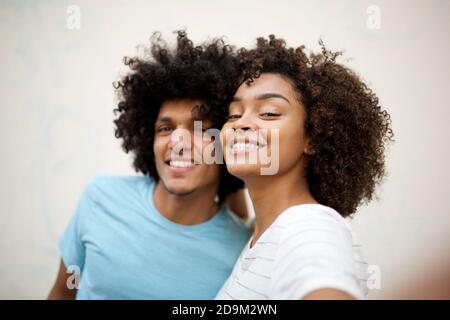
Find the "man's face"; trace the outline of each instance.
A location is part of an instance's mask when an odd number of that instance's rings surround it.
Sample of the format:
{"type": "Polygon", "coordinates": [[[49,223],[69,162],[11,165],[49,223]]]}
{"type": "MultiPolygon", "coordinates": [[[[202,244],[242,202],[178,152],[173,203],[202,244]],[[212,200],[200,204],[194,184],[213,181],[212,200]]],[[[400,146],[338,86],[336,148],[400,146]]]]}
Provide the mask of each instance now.
{"type": "MultiPolygon", "coordinates": [[[[156,168],[162,184],[169,193],[180,195],[187,195],[195,192],[218,187],[220,175],[220,166],[217,164],[208,165],[202,161],[196,161],[202,163],[194,163],[194,159],[202,159],[202,151],[205,146],[211,143],[210,139],[194,138],[194,123],[193,110],[201,104],[201,101],[193,100],[169,100],[162,104],[155,126],[155,130],[154,149],[156,168]]],[[[209,129],[211,125],[210,120],[202,120],[202,129],[209,129]]]]}

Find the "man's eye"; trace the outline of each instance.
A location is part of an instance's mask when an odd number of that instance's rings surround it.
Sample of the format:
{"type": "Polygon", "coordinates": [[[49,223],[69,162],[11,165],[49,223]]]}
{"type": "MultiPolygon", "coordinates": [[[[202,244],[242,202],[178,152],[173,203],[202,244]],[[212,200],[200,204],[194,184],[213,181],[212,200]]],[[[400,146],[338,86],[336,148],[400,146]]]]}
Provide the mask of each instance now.
{"type": "Polygon", "coordinates": [[[232,114],[227,117],[229,120],[236,119],[240,118],[242,116],[238,114],[232,114]]]}
{"type": "Polygon", "coordinates": [[[214,128],[204,128],[203,130],[202,128],[203,136],[204,138],[208,140],[211,140],[212,137],[214,141],[214,130],[209,130],[214,128]]]}
{"type": "Polygon", "coordinates": [[[164,126],[159,128],[158,127],[157,132],[168,132],[172,130],[172,128],[168,126],[164,126]]]}

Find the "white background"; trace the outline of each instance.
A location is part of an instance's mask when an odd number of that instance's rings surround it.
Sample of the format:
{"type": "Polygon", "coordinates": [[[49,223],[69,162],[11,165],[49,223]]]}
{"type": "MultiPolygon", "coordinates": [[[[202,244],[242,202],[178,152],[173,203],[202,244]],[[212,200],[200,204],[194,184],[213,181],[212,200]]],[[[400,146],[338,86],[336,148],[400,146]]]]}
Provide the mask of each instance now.
{"type": "Polygon", "coordinates": [[[382,104],[392,116],[396,142],[389,149],[387,155],[388,176],[378,192],[379,199],[360,209],[352,224],[364,246],[367,260],[381,269],[381,290],[372,291],[368,298],[383,298],[410,273],[421,273],[423,278],[406,278],[410,281],[423,281],[440,266],[448,266],[450,261],[449,136],[448,132],[450,79],[449,72],[450,1],[235,1],[56,1],[0,1],[0,198],[0,298],[45,298],[55,278],[58,265],[57,241],[74,209],[83,187],[89,178],[98,173],[133,174],[128,156],[122,152],[113,134],[112,118],[115,100],[112,84],[125,70],[122,64],[122,56],[137,54],[136,45],[147,44],[152,31],[158,30],[172,43],[175,37],[172,31],[185,27],[193,40],[202,42],[209,36],[227,36],[228,40],[238,46],[251,46],[256,37],[273,33],[286,39],[290,46],[304,45],[317,51],[320,36],[331,49],[345,49],[346,63],[362,75],[379,96],[382,104]],[[81,29],[69,29],[67,9],[72,3],[80,7],[81,29]],[[372,15],[366,11],[371,4],[379,7],[381,15],[381,29],[370,29],[367,24],[372,15]]]}

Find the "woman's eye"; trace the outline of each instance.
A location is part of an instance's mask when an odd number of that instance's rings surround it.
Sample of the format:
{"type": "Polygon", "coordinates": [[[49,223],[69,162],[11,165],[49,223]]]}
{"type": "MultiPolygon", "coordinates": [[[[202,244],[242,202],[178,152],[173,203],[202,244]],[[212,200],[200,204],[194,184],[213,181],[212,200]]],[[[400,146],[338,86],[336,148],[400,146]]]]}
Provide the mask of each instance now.
{"type": "Polygon", "coordinates": [[[277,117],[281,115],[279,114],[270,112],[267,112],[260,114],[260,116],[267,117],[277,117]]]}
{"type": "Polygon", "coordinates": [[[228,116],[228,118],[229,120],[236,119],[240,118],[242,116],[238,114],[232,114],[228,116]]]}

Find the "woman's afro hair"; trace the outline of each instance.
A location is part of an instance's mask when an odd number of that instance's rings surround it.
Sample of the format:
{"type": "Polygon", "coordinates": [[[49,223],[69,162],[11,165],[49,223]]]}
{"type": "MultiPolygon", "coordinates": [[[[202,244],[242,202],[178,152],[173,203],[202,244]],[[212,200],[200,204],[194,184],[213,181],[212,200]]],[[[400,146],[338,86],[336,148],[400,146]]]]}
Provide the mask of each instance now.
{"type": "Polygon", "coordinates": [[[322,52],[317,54],[307,54],[303,46],[295,48],[287,47],[284,40],[271,35],[267,38],[258,37],[256,48],[251,50],[239,49],[237,58],[241,81],[250,83],[262,73],[277,73],[288,79],[299,95],[299,99],[306,109],[307,119],[304,125],[305,133],[309,137],[313,152],[308,157],[306,172],[309,188],[315,198],[319,203],[332,207],[345,217],[353,214],[361,203],[372,199],[376,185],[380,183],[385,173],[385,147],[387,142],[393,139],[390,116],[379,104],[379,100],[373,91],[350,69],[336,62],[336,58],[342,53],[328,51],[320,40],[322,52]]]}

